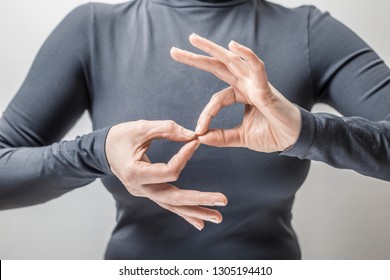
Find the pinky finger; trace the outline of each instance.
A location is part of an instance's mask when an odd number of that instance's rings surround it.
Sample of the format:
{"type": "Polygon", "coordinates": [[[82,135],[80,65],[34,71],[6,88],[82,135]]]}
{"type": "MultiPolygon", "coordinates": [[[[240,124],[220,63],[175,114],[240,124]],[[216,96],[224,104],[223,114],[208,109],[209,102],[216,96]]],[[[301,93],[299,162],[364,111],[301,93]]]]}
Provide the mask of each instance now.
{"type": "Polygon", "coordinates": [[[180,216],[185,220],[192,225],[197,229],[200,231],[204,228],[204,221],[200,219],[194,217],[184,216],[186,215],[181,215],[177,214],[180,216]]]}
{"type": "Polygon", "coordinates": [[[181,217],[193,226],[200,231],[204,228],[204,221],[198,218],[186,216],[187,215],[183,215],[174,210],[175,208],[169,207],[167,204],[155,201],[153,201],[161,207],[181,217]]]}

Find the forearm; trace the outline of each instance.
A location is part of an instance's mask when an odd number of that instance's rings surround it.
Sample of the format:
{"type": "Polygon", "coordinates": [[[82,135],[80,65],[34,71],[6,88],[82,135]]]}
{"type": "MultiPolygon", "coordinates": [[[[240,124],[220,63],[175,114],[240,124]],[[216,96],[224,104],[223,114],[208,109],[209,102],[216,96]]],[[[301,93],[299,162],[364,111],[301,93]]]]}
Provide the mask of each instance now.
{"type": "Polygon", "coordinates": [[[339,117],[334,115],[322,113],[314,114],[300,108],[302,116],[302,126],[300,135],[296,144],[289,149],[281,153],[281,155],[292,156],[302,159],[307,159],[321,161],[335,167],[339,168],[352,169],[362,174],[384,180],[390,181],[390,121],[373,122],[362,118],[354,117],[339,117]]]}
{"type": "Polygon", "coordinates": [[[64,141],[43,147],[21,147],[15,148],[11,147],[7,147],[6,143],[1,143],[0,156],[0,209],[5,209],[21,207],[45,202],[49,200],[60,196],[65,193],[78,187],[83,186],[106,174],[111,174],[105,157],[104,144],[109,128],[90,133],[71,141],[64,141]]]}

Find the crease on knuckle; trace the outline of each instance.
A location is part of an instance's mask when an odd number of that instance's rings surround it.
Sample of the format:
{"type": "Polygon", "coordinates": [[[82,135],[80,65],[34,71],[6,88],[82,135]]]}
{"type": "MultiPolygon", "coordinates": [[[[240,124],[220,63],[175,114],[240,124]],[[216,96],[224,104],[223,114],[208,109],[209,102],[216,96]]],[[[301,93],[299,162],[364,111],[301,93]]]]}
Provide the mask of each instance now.
{"type": "Polygon", "coordinates": [[[197,59],[198,61],[198,55],[191,53],[188,58],[187,61],[190,66],[195,66],[196,64],[197,59]]]}
{"type": "Polygon", "coordinates": [[[198,199],[199,205],[205,205],[207,204],[207,200],[204,193],[202,192],[198,192],[198,199]]]}
{"type": "Polygon", "coordinates": [[[216,75],[217,76],[221,76],[222,78],[225,71],[225,66],[223,64],[219,63],[217,63],[212,69],[212,73],[216,75]]]}
{"type": "Polygon", "coordinates": [[[169,166],[168,177],[170,182],[172,182],[177,181],[180,175],[180,171],[178,167],[174,166],[175,167],[169,166]]]}
{"type": "Polygon", "coordinates": [[[148,121],[143,119],[139,119],[141,120],[135,121],[137,122],[137,126],[142,130],[144,130],[148,129],[148,121]]]}
{"type": "Polygon", "coordinates": [[[222,128],[220,131],[222,139],[224,144],[228,144],[228,141],[227,136],[224,130],[222,128]]]}
{"type": "Polygon", "coordinates": [[[168,204],[176,208],[175,206],[177,206],[181,204],[179,192],[180,191],[176,190],[175,191],[174,190],[170,196],[169,196],[168,200],[168,204]]]}
{"type": "Polygon", "coordinates": [[[214,56],[215,52],[214,48],[212,46],[208,45],[205,47],[205,51],[210,54],[214,56]]]}
{"type": "Polygon", "coordinates": [[[177,125],[175,121],[169,120],[170,121],[166,121],[166,127],[167,131],[172,132],[176,129],[177,125]]]}
{"type": "Polygon", "coordinates": [[[229,63],[233,65],[238,64],[242,62],[241,58],[239,56],[232,54],[234,55],[231,55],[229,59],[229,63]]]}

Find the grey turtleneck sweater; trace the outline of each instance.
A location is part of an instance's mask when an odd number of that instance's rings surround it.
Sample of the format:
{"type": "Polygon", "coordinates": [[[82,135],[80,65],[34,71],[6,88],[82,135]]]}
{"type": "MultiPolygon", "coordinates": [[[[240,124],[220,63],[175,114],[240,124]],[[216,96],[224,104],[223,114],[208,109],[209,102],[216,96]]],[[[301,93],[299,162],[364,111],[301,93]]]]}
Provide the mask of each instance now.
{"type": "MultiPolygon", "coordinates": [[[[319,160],[339,168],[348,168],[369,176],[390,181],[390,70],[371,48],[346,27],[327,14],[308,6],[290,9],[259,0],[200,1],[196,0],[135,0],[115,5],[91,3],[77,8],[67,16],[49,37],[38,54],[24,83],[0,119],[0,209],[16,208],[45,202],[100,178],[116,200],[117,210],[117,223],[106,253],[107,259],[300,259],[299,245],[291,225],[291,209],[295,194],[306,178],[311,160],[319,160]],[[217,148],[201,146],[175,184],[180,188],[222,192],[229,198],[229,205],[220,209],[225,218],[221,225],[208,224],[201,233],[180,218],[162,209],[149,200],[131,196],[109,169],[104,150],[105,139],[110,126],[117,123],[142,119],[155,120],[170,119],[193,130],[199,114],[212,94],[227,86],[208,73],[173,62],[168,53],[172,46],[195,51],[186,40],[193,31],[224,46],[233,39],[251,48],[265,61],[270,82],[290,100],[300,106],[303,120],[302,130],[298,142],[290,149],[280,154],[266,154],[238,148],[217,148]],[[94,131],[71,141],[59,141],[85,110],[91,115],[94,131]],[[313,114],[309,112],[315,102],[326,102],[343,114],[343,118],[328,114],[313,114]]],[[[157,140],[147,154],[153,162],[167,161],[177,150],[178,144],[157,140]]],[[[243,108],[240,104],[223,111],[213,122],[214,127],[233,127],[241,121],[243,108]]]]}

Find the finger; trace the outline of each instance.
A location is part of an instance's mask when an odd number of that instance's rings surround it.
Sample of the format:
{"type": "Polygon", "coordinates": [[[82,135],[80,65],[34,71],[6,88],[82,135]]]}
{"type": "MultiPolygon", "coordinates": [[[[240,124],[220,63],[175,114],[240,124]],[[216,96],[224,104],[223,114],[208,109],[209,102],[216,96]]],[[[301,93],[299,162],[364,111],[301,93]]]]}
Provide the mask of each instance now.
{"type": "Polygon", "coordinates": [[[146,162],[151,163],[151,162],[147,155],[145,153],[142,157],[142,160],[146,162]]]}
{"type": "Polygon", "coordinates": [[[196,228],[200,231],[204,228],[204,221],[200,219],[192,217],[185,216],[181,216],[181,217],[196,228]]]}
{"type": "Polygon", "coordinates": [[[199,135],[206,133],[212,120],[219,112],[224,107],[230,106],[236,103],[248,103],[241,95],[237,94],[232,87],[228,87],[213,95],[209,102],[205,107],[198,118],[197,127],[195,131],[196,134],[199,135]]]}
{"type": "Polygon", "coordinates": [[[193,206],[176,206],[163,203],[159,202],[158,204],[162,207],[172,212],[181,216],[191,217],[202,220],[207,221],[218,224],[222,222],[223,218],[220,212],[214,209],[206,208],[207,207],[193,206]]]}
{"type": "Polygon", "coordinates": [[[250,76],[255,86],[259,86],[263,88],[268,88],[268,80],[263,61],[249,48],[242,45],[232,40],[229,44],[229,49],[234,53],[239,56],[243,58],[248,65],[250,72],[250,76]]]}
{"type": "Polygon", "coordinates": [[[164,138],[173,141],[182,142],[189,141],[195,138],[196,136],[194,132],[183,127],[179,125],[175,122],[171,120],[155,121],[147,121],[143,120],[139,122],[140,126],[145,132],[143,135],[146,139],[143,140],[150,140],[158,138],[164,138]]]}
{"type": "Polygon", "coordinates": [[[209,72],[213,74],[220,79],[233,86],[236,83],[237,77],[235,77],[223,63],[214,58],[196,54],[183,50],[176,48],[172,48],[170,53],[172,58],[177,61],[184,64],[195,67],[201,70],[209,72]]]}
{"type": "Polygon", "coordinates": [[[247,67],[240,57],[237,55],[219,45],[196,34],[191,34],[189,38],[192,45],[207,53],[218,60],[225,64],[228,69],[237,77],[243,76],[247,74],[247,67]]]}
{"type": "Polygon", "coordinates": [[[204,228],[204,221],[201,219],[196,218],[182,215],[180,213],[176,213],[174,209],[171,210],[169,206],[166,204],[158,202],[156,202],[159,206],[171,212],[176,214],[181,217],[196,228],[200,231],[204,228]]]}
{"type": "Polygon", "coordinates": [[[135,176],[139,176],[136,178],[143,178],[143,184],[157,184],[159,183],[176,181],[178,178],[181,172],[200,145],[200,142],[196,140],[193,140],[182,147],[177,154],[174,155],[167,164],[163,163],[154,163],[154,164],[147,162],[141,160],[136,162],[135,176]]]}
{"type": "Polygon", "coordinates": [[[198,140],[203,144],[211,146],[220,147],[245,147],[245,144],[241,138],[241,128],[235,128],[231,129],[212,129],[210,130],[206,133],[200,136],[198,136],[198,140]]]}
{"type": "Polygon", "coordinates": [[[192,190],[183,190],[176,187],[170,184],[154,184],[150,185],[142,185],[143,192],[147,193],[147,197],[155,201],[168,204],[175,206],[226,206],[228,202],[226,196],[221,193],[213,192],[203,192],[192,190]]]}

